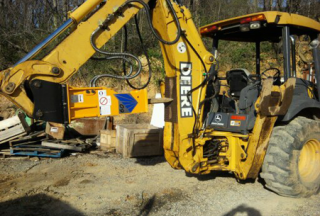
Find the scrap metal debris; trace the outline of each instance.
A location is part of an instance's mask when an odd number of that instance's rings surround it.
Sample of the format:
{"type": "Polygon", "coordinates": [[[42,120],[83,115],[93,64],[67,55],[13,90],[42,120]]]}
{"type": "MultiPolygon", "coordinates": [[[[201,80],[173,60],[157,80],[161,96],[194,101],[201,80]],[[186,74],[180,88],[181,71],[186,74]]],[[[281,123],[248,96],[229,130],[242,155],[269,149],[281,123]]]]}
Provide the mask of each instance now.
{"type": "Polygon", "coordinates": [[[48,122],[36,122],[30,126],[24,121],[25,115],[21,114],[2,121],[0,121],[0,145],[0,153],[3,157],[12,156],[46,157],[55,158],[59,158],[73,153],[74,152],[84,152],[88,150],[93,146],[95,146],[94,139],[89,142],[88,141],[90,137],[86,136],[86,137],[68,134],[64,137],[63,133],[65,133],[64,126],[58,127],[59,136],[53,136],[53,129],[55,129],[56,125],[48,122]]]}

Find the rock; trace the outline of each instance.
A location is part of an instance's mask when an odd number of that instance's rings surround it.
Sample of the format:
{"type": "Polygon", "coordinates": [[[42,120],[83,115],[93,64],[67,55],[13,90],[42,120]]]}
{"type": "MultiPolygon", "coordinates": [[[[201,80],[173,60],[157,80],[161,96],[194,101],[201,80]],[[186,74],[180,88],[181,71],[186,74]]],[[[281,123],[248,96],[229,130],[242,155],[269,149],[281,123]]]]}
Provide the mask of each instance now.
{"type": "Polygon", "coordinates": [[[40,161],[40,158],[38,157],[32,157],[28,160],[36,162],[40,161]]]}

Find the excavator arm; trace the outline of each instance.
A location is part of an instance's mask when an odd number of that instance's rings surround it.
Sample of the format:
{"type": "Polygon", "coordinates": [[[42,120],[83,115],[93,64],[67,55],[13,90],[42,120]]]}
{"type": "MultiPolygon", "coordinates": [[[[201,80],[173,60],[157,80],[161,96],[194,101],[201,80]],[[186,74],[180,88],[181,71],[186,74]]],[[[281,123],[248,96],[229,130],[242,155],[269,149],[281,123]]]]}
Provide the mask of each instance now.
{"type": "MultiPolygon", "coordinates": [[[[100,48],[106,43],[142,8],[141,4],[133,2],[126,4],[125,0],[110,0],[105,3],[101,0],[88,0],[77,9],[69,15],[70,19],[22,59],[12,68],[0,72],[1,94],[9,99],[24,110],[30,116],[40,119],[64,123],[69,122],[74,118],[100,116],[99,96],[98,93],[102,91],[108,91],[101,88],[89,89],[76,89],[65,86],[66,90],[59,95],[56,91],[62,87],[55,85],[47,86],[46,84],[50,83],[63,84],[78,71],[80,67],[90,59],[96,52],[90,41],[94,31],[98,31],[93,39],[96,48],[100,48]],[[57,37],[65,31],[74,27],[73,32],[67,37],[46,56],[40,60],[31,60],[57,37]],[[60,100],[60,97],[67,97],[64,101],[65,105],[61,104],[55,113],[58,117],[53,116],[49,114],[53,110],[36,110],[37,103],[49,103],[44,99],[60,100]],[[74,104],[70,101],[79,94],[85,100],[83,104],[74,104]],[[40,98],[34,98],[37,94],[31,90],[40,92],[40,98]],[[62,112],[67,112],[68,117],[63,118],[62,112]],[[108,29],[102,29],[103,24],[108,24],[108,29]],[[97,103],[86,103],[86,101],[96,100],[97,103]],[[84,92],[90,91],[87,100],[84,92]],[[83,19],[91,13],[88,19],[83,19]],[[75,109],[77,110],[75,115],[73,114],[75,109]],[[111,19],[113,13],[115,17],[111,19]],[[73,97],[74,91],[76,95],[73,97]]],[[[132,101],[132,106],[129,106],[130,113],[147,112],[147,97],[145,91],[135,92],[130,95],[124,97],[132,101]],[[130,110],[135,102],[137,105],[134,110],[130,110]],[[140,93],[141,97],[137,97],[140,93]]],[[[111,111],[102,112],[102,114],[115,115],[121,113],[120,104],[109,102],[111,111]]],[[[110,97],[116,101],[117,96],[114,94],[106,94],[106,99],[110,97]]],[[[49,107],[59,101],[52,101],[49,107]]]]}
{"type": "Polygon", "coordinates": [[[96,88],[74,88],[64,84],[67,80],[125,25],[133,16],[143,9],[150,15],[149,23],[152,33],[159,40],[163,55],[166,74],[165,91],[165,97],[172,102],[166,105],[164,141],[165,157],[173,168],[183,168],[189,172],[198,172],[202,158],[202,146],[204,141],[197,141],[202,124],[203,112],[203,101],[205,100],[207,84],[215,75],[214,65],[215,59],[213,55],[206,50],[189,10],[178,2],[171,0],[108,0],[104,2],[100,0],[88,0],[76,10],[70,14],[70,19],[58,30],[14,66],[0,73],[1,83],[1,93],[26,111],[27,114],[36,118],[51,121],[67,123],[75,118],[97,116],[102,115],[101,99],[103,103],[110,103],[109,112],[104,109],[104,114],[136,113],[146,111],[147,107],[145,91],[133,91],[129,95],[117,94],[112,89],[96,88]],[[34,56],[56,37],[68,28],[74,28],[73,32],[41,60],[31,60],[34,56]],[[51,115],[50,108],[58,105],[55,115],[51,115]],[[135,100],[137,104],[135,108],[130,110],[133,106],[135,100]],[[92,13],[85,21],[83,18],[92,13]]]}
{"type": "MultiPolygon", "coordinates": [[[[197,146],[196,140],[198,135],[198,130],[202,127],[203,111],[201,104],[205,99],[206,95],[207,84],[212,79],[215,74],[214,65],[215,67],[215,59],[212,53],[207,51],[192,18],[190,11],[184,6],[180,7],[178,4],[174,4],[176,13],[179,18],[180,27],[182,31],[180,39],[175,45],[168,45],[160,43],[164,60],[166,73],[165,88],[165,97],[174,99],[171,103],[166,106],[165,114],[164,145],[166,159],[173,168],[182,168],[189,172],[196,172],[195,167],[198,168],[199,161],[202,156],[202,151],[197,146]]],[[[177,27],[168,7],[166,7],[165,1],[157,1],[156,5],[153,11],[153,24],[160,34],[162,38],[172,41],[176,37],[177,27]]]]}

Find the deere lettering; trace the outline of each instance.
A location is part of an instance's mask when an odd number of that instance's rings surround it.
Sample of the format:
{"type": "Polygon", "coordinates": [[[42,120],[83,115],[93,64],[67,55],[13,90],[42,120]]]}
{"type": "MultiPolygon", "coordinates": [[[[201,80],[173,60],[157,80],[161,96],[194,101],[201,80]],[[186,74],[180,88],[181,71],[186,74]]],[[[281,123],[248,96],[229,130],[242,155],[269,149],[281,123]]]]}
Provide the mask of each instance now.
{"type": "Polygon", "coordinates": [[[192,63],[185,63],[181,62],[180,65],[180,70],[181,74],[180,79],[180,109],[181,117],[185,118],[192,117],[193,117],[192,104],[192,95],[189,96],[189,100],[188,97],[188,92],[192,90],[192,63]]]}

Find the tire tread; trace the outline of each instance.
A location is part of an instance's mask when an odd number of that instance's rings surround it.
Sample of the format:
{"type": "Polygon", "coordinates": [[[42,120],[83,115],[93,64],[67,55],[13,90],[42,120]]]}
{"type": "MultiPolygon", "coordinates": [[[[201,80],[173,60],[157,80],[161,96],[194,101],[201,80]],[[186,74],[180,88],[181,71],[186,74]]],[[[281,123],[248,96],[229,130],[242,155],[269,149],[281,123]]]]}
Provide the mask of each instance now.
{"type": "Polygon", "coordinates": [[[291,160],[294,155],[296,150],[300,150],[298,144],[292,144],[298,141],[302,141],[307,130],[311,130],[312,126],[320,126],[320,122],[315,121],[304,117],[298,117],[293,120],[287,125],[283,126],[278,126],[273,129],[273,132],[269,142],[269,146],[265,157],[260,176],[265,180],[267,188],[281,195],[291,197],[307,197],[313,194],[314,192],[302,186],[300,182],[296,182],[299,180],[293,177],[295,172],[292,168],[291,160]]]}

